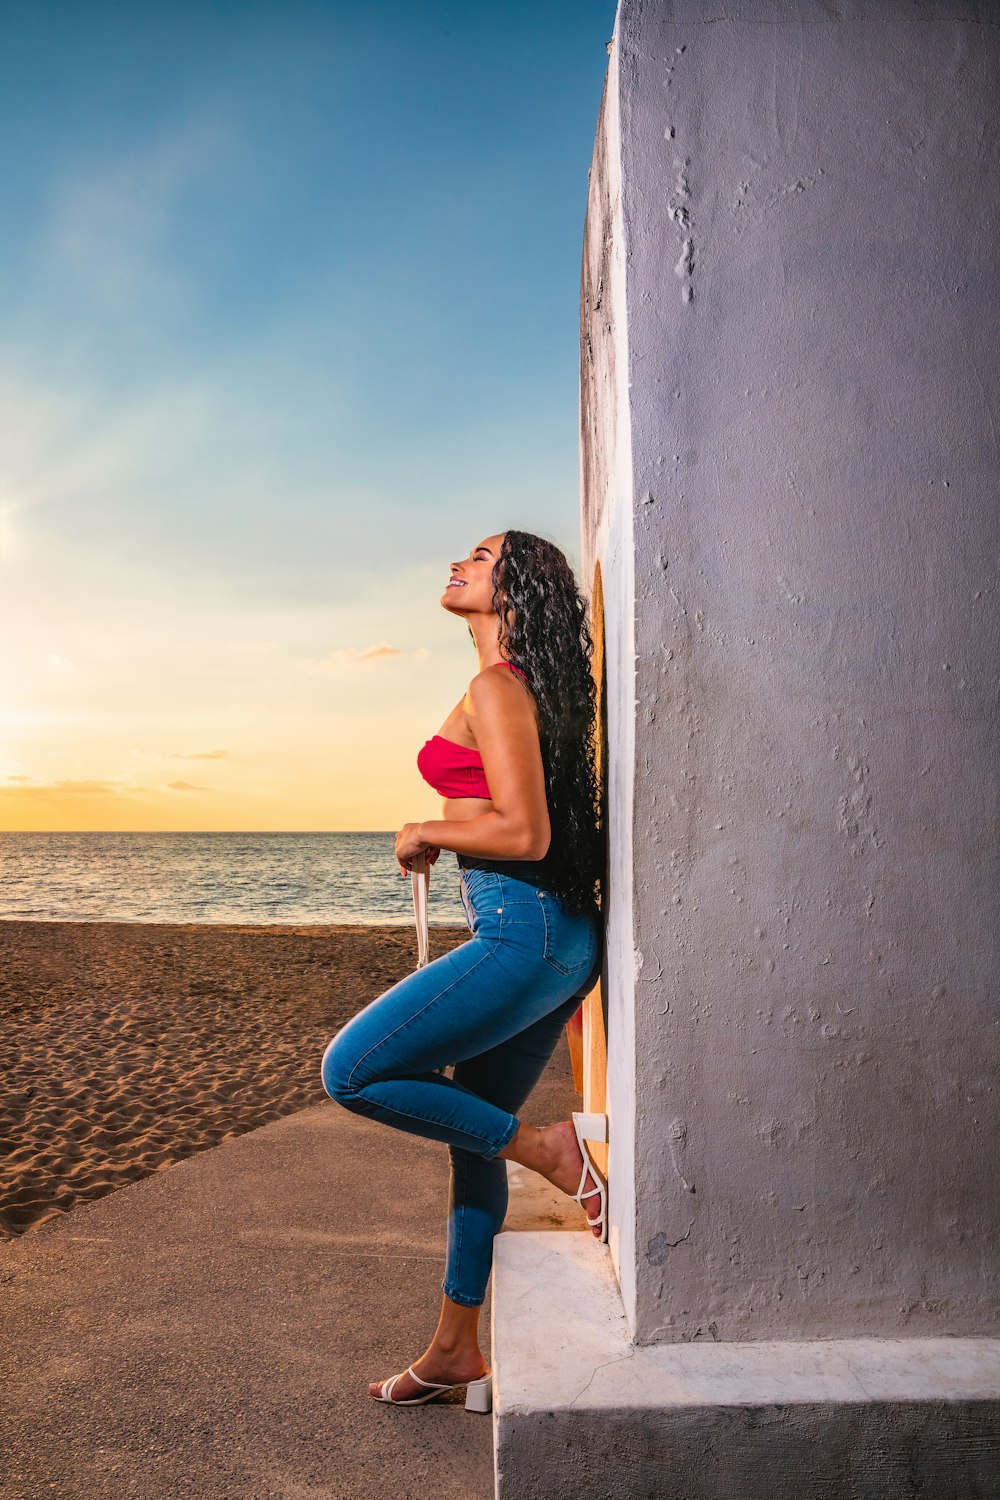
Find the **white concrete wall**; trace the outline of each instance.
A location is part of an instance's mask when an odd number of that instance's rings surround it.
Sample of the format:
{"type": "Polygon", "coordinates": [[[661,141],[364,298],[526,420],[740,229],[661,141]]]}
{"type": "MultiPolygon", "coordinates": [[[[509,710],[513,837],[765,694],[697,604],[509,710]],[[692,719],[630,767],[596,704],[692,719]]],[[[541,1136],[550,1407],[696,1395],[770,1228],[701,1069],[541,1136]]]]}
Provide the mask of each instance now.
{"type": "Polygon", "coordinates": [[[628,412],[625,262],[621,196],[617,57],[612,55],[602,101],[589,188],[582,275],[580,449],[584,466],[581,538],[582,582],[593,598],[594,575],[599,568],[605,617],[598,624],[605,636],[607,742],[605,749],[606,815],[615,835],[609,846],[609,880],[604,902],[606,956],[602,986],[608,1053],[608,1112],[611,1119],[609,1181],[609,1246],[630,1320],[634,1320],[636,1303],[635,1174],[635,1107],[638,1072],[635,1051],[632,809],[635,759],[633,510],[631,449],[628,412]]]}
{"type": "Polygon", "coordinates": [[[592,175],[584,275],[583,447],[585,572],[601,559],[607,612],[613,848],[608,1015],[615,1263],[636,1341],[1000,1333],[997,1275],[997,661],[996,568],[1000,337],[997,296],[1000,34],[975,4],[622,3],[592,175]],[[601,307],[592,293],[597,262],[610,267],[601,307]]]}

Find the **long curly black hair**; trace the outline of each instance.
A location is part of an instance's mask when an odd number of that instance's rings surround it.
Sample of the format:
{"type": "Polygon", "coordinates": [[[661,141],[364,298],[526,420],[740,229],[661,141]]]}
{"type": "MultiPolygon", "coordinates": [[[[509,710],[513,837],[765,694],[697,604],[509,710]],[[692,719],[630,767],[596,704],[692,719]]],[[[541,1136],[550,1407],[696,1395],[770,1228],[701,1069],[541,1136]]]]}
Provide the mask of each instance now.
{"type": "Polygon", "coordinates": [[[552,838],[542,866],[546,884],[573,914],[582,914],[601,898],[605,871],[606,845],[598,759],[597,687],[592,672],[593,644],[586,605],[564,553],[549,540],[528,532],[508,529],[492,572],[501,653],[524,673],[535,698],[552,838]]]}

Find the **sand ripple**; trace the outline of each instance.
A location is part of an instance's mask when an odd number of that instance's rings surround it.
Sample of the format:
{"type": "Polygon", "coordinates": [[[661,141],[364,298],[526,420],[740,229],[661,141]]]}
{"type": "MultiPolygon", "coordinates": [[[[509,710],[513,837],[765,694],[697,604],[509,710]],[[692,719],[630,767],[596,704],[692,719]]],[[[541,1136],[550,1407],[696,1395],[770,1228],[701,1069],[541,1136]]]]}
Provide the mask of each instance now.
{"type": "MultiPolygon", "coordinates": [[[[416,967],[415,937],[409,928],[344,926],[262,927],[181,924],[71,923],[0,920],[0,1239],[19,1235],[74,1207],[214,1144],[326,1098],[318,1075],[326,1043],[355,1012],[416,967]]],[[[469,938],[464,928],[432,929],[432,958],[469,938]]]]}

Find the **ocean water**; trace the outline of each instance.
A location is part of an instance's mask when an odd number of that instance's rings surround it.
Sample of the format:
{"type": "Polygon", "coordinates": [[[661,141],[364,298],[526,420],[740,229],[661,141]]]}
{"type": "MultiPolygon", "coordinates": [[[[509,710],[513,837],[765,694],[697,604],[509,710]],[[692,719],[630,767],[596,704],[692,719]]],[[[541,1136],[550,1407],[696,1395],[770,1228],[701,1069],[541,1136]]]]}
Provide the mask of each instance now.
{"type": "MultiPolygon", "coordinates": [[[[412,924],[414,919],[410,877],[402,877],[394,857],[394,833],[0,833],[0,917],[45,920],[272,924],[412,924]]],[[[433,925],[466,925],[455,854],[444,850],[429,874],[429,922],[433,925]]]]}

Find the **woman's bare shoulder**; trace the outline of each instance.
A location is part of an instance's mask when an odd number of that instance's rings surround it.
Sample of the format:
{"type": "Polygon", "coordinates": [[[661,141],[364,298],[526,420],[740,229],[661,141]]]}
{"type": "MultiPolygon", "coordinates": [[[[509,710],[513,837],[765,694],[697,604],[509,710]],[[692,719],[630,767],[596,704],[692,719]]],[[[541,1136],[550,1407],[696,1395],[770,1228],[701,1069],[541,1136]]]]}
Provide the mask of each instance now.
{"type": "Polygon", "coordinates": [[[509,670],[502,671],[486,668],[470,680],[463,704],[468,720],[470,732],[475,734],[475,726],[482,717],[490,717],[495,714],[510,715],[515,722],[524,713],[538,726],[538,710],[534,695],[520,676],[509,670]]]}
{"type": "Polygon", "coordinates": [[[520,673],[509,669],[502,671],[496,669],[502,664],[496,663],[491,666],[484,668],[471,679],[468,685],[466,696],[466,702],[473,696],[483,699],[485,695],[492,695],[494,701],[502,701],[504,695],[520,689],[527,691],[529,697],[533,697],[525,679],[520,673]]]}

